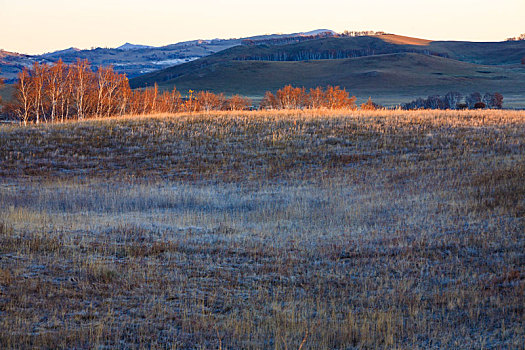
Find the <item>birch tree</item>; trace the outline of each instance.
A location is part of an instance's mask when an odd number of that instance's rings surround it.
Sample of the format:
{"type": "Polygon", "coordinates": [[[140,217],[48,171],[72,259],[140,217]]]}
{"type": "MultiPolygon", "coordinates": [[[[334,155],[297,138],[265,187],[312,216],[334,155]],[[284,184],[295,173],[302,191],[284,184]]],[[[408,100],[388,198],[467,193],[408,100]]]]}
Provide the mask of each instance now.
{"type": "Polygon", "coordinates": [[[73,97],[76,109],[78,119],[82,119],[85,117],[86,109],[86,99],[89,87],[90,67],[88,60],[82,60],[78,59],[76,63],[73,64],[71,68],[72,72],[72,76],[70,82],[73,88],[73,97]]]}
{"type": "Polygon", "coordinates": [[[33,85],[31,77],[27,68],[24,68],[18,75],[18,80],[15,85],[15,98],[17,102],[18,106],[17,114],[24,124],[26,126],[30,116],[31,104],[31,96],[33,85]]]}

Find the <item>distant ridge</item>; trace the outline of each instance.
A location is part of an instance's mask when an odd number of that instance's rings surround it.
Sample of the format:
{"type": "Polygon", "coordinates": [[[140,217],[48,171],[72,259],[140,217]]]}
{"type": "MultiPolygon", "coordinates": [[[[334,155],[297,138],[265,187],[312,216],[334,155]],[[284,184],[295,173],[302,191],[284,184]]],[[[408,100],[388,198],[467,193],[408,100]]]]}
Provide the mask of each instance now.
{"type": "Polygon", "coordinates": [[[132,44],[127,42],[127,43],[124,44],[116,48],[116,49],[123,50],[129,50],[146,49],[154,47],[152,46],[135,44],[132,44]]]}
{"type": "MultiPolygon", "coordinates": [[[[195,61],[195,65],[184,68],[184,72],[191,68],[213,65],[216,59],[221,60],[298,61],[322,59],[343,59],[382,54],[409,52],[438,56],[471,63],[486,65],[508,65],[521,71],[525,66],[525,41],[486,42],[436,41],[372,31],[346,31],[339,33],[329,29],[316,29],[309,31],[286,34],[267,34],[242,38],[198,40],[193,40],[171,44],[162,47],[134,44],[128,42],[116,48],[96,48],[89,50],[82,50],[73,47],[40,55],[29,55],[0,52],[0,75],[8,83],[15,82],[18,73],[24,68],[32,66],[34,62],[51,63],[61,59],[66,63],[73,63],[80,59],[88,59],[94,68],[112,65],[117,72],[126,74],[130,79],[146,74],[155,72],[188,62],[195,61]],[[216,54],[229,49],[226,56],[216,54]]],[[[168,71],[160,74],[162,82],[169,80],[180,73],[168,71]]],[[[141,81],[147,85],[151,83],[152,75],[141,81]]]]}
{"type": "Polygon", "coordinates": [[[74,63],[78,59],[86,59],[91,63],[93,68],[112,65],[117,72],[126,74],[130,78],[173,66],[179,64],[199,59],[232,47],[242,45],[243,40],[260,41],[269,40],[268,45],[280,44],[293,41],[307,41],[319,36],[332,36],[336,33],[328,29],[319,29],[308,32],[288,34],[277,34],[261,35],[247,38],[213,39],[206,40],[202,39],[191,40],[157,47],[147,45],[133,44],[128,42],[116,48],[103,48],[99,47],[88,50],[83,50],[73,47],[66,49],[38,55],[30,55],[6,53],[0,54],[0,75],[8,84],[16,81],[17,74],[25,67],[31,67],[35,62],[46,63],[52,63],[61,59],[66,63],[74,63]],[[285,39],[282,43],[279,39],[285,39]]]}
{"type": "Polygon", "coordinates": [[[337,33],[332,30],[328,29],[317,29],[319,30],[314,30],[307,32],[301,32],[300,34],[304,35],[305,36],[313,36],[327,33],[330,34],[335,34],[337,33]]]}
{"type": "Polygon", "coordinates": [[[443,95],[450,91],[466,93],[477,91],[501,93],[505,96],[514,96],[515,101],[524,101],[523,92],[525,88],[525,66],[519,62],[525,55],[525,42],[466,42],[434,41],[395,35],[383,34],[379,35],[357,35],[316,37],[310,40],[271,45],[272,40],[284,42],[283,38],[267,39],[263,44],[255,43],[237,46],[194,61],[130,79],[131,88],[136,88],[152,86],[157,83],[161,89],[171,90],[174,86],[181,91],[196,90],[207,90],[218,93],[247,95],[255,99],[262,97],[266,91],[274,91],[288,84],[310,88],[318,86],[337,85],[347,89],[357,96],[372,97],[382,104],[393,104],[407,102],[421,96],[443,95]]]}
{"type": "Polygon", "coordinates": [[[0,49],[0,64],[6,61],[3,60],[9,60],[11,59],[24,58],[28,56],[26,55],[14,52],[7,51],[2,49],[0,49]]]}
{"type": "Polygon", "coordinates": [[[49,57],[58,56],[66,54],[76,53],[81,51],[83,50],[74,47],[70,47],[70,48],[65,49],[51,52],[40,55],[40,56],[45,57],[49,57]]]}

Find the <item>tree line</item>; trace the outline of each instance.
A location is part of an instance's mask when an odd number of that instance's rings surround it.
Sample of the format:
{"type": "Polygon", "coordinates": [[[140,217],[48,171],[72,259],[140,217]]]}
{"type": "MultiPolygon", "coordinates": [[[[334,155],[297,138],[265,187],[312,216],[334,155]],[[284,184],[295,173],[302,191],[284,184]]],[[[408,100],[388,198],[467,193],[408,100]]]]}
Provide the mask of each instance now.
{"type": "Polygon", "coordinates": [[[388,34],[382,31],[350,31],[346,30],[341,33],[337,33],[329,31],[326,31],[315,34],[308,35],[300,34],[289,36],[273,38],[255,39],[243,39],[241,42],[242,45],[259,45],[263,44],[280,45],[292,43],[297,43],[310,40],[322,38],[333,37],[351,37],[366,36],[383,35],[388,34]]]}
{"type": "Polygon", "coordinates": [[[519,36],[507,38],[506,41],[521,41],[525,40],[525,33],[524,33],[520,35],[519,36]]]}
{"type": "Polygon", "coordinates": [[[241,42],[242,45],[262,45],[266,44],[273,45],[282,45],[286,44],[297,43],[311,40],[316,39],[330,37],[335,37],[339,36],[336,33],[326,32],[316,34],[308,35],[300,35],[280,37],[275,38],[253,39],[243,39],[241,42]]]}
{"type": "Polygon", "coordinates": [[[482,109],[484,108],[499,109],[503,108],[503,95],[497,92],[493,93],[486,92],[483,96],[481,93],[477,92],[472,93],[464,97],[463,95],[458,92],[449,92],[443,96],[437,95],[429,96],[426,98],[420,98],[402,105],[401,107],[408,110],[415,109],[482,109]]]}
{"type": "Polygon", "coordinates": [[[15,84],[14,101],[4,106],[4,114],[25,123],[32,122],[52,122],[95,117],[106,117],[119,115],[188,112],[219,110],[240,110],[249,109],[253,103],[250,99],[237,95],[227,98],[222,94],[216,94],[206,91],[197,92],[190,90],[188,97],[182,97],[181,93],[175,88],[171,91],[159,91],[158,85],[140,90],[131,90],[126,76],[115,72],[112,67],[100,67],[95,71],[91,69],[90,63],[86,60],[79,60],[71,64],[66,64],[61,60],[51,65],[35,63],[31,69],[24,69],[18,76],[18,80],[15,84]]]}
{"type": "MultiPolygon", "coordinates": [[[[19,75],[15,87],[14,101],[4,105],[4,114],[23,123],[62,122],[66,120],[125,115],[210,111],[227,110],[231,111],[253,109],[252,100],[238,95],[227,98],[224,94],[217,94],[207,91],[190,91],[185,97],[175,88],[171,91],[160,91],[157,85],[144,89],[131,90],[126,76],[115,72],[112,67],[103,67],[93,70],[87,60],[78,60],[74,63],[67,64],[61,60],[51,65],[35,63],[30,69],[24,69],[19,75]]],[[[357,109],[355,96],[351,96],[345,89],[337,86],[317,87],[308,91],[304,88],[287,85],[275,93],[267,92],[260,104],[260,109],[296,109],[300,108],[357,109]]],[[[365,109],[375,109],[380,107],[370,100],[361,106],[365,109]]]]}
{"type": "MultiPolygon", "coordinates": [[[[19,75],[15,87],[15,99],[4,106],[4,114],[25,124],[29,123],[52,122],[95,117],[106,117],[124,115],[188,112],[206,112],[223,110],[236,111],[254,108],[250,99],[237,95],[228,98],[223,94],[217,94],[207,91],[190,91],[185,97],[175,88],[171,91],[160,91],[157,85],[144,89],[131,90],[127,76],[115,72],[112,67],[100,67],[96,70],[92,70],[88,60],[79,60],[69,65],[60,60],[54,64],[50,65],[35,63],[31,69],[24,69],[19,75]]],[[[267,91],[258,107],[262,109],[357,109],[356,98],[343,88],[336,86],[319,87],[308,89],[288,85],[274,92],[267,91]]],[[[404,109],[447,109],[502,108],[503,96],[498,93],[488,93],[481,95],[478,91],[464,97],[459,92],[450,92],[443,96],[430,96],[425,99],[419,98],[400,107],[404,109]]],[[[385,108],[373,102],[371,98],[359,107],[364,110],[371,110],[385,108]]]]}
{"type": "Polygon", "coordinates": [[[316,49],[306,49],[293,51],[287,50],[276,50],[272,52],[267,52],[264,50],[250,54],[239,55],[235,60],[246,61],[297,61],[314,60],[337,59],[342,59],[372,56],[382,54],[405,53],[409,52],[423,54],[429,56],[449,57],[448,53],[441,53],[424,49],[412,49],[404,47],[400,48],[393,46],[386,46],[378,47],[372,45],[366,48],[356,49],[326,49],[322,50],[316,49]]]}

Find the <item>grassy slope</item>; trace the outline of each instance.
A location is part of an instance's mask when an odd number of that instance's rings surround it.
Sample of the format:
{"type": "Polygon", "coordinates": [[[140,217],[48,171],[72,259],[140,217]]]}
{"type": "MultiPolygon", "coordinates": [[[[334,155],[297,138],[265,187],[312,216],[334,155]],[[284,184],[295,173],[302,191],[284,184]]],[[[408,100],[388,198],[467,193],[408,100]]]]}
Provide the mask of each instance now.
{"type": "Polygon", "coordinates": [[[13,84],[4,84],[4,85],[0,87],[0,95],[1,99],[4,103],[7,102],[12,101],[14,91],[13,84]]]}
{"type": "Polygon", "coordinates": [[[234,47],[196,61],[186,64],[165,69],[138,77],[131,80],[132,87],[136,87],[148,85],[152,85],[154,81],[161,83],[175,77],[194,72],[203,67],[208,66],[246,56],[262,56],[278,52],[289,52],[333,50],[350,49],[354,49],[358,50],[363,49],[373,48],[378,52],[386,53],[396,49],[402,50],[395,45],[376,38],[368,37],[359,37],[357,38],[332,38],[320,39],[285,45],[279,45],[275,46],[271,45],[241,46],[234,47]]]}
{"type": "Polygon", "coordinates": [[[524,111],[399,111],[355,112],[283,111],[117,118],[54,125],[0,126],[0,330],[0,348],[160,348],[297,349],[307,333],[305,349],[400,348],[404,349],[451,348],[521,348],[525,336],[523,300],[525,285],[523,218],[525,214],[524,111]]]}
{"type": "Polygon", "coordinates": [[[247,56],[263,56],[279,52],[295,53],[304,51],[319,52],[329,50],[369,50],[375,54],[407,52],[446,54],[450,58],[478,64],[519,64],[521,59],[525,54],[525,41],[509,42],[491,42],[487,43],[473,42],[436,41],[432,42],[414,38],[391,36],[367,37],[325,38],[284,45],[272,45],[238,46],[222,51],[197,61],[144,75],[133,80],[137,86],[149,83],[153,80],[161,81],[169,79],[171,76],[183,74],[194,70],[206,65],[247,56]]]}
{"type": "Polygon", "coordinates": [[[525,57],[525,41],[485,42],[471,42],[449,41],[435,41],[430,43],[429,48],[434,51],[447,53],[452,58],[479,64],[494,65],[519,65],[523,57],[525,57]]]}
{"type": "Polygon", "coordinates": [[[131,80],[132,87],[151,86],[155,81],[163,88],[170,89],[175,85],[181,90],[210,90],[229,94],[238,93],[258,98],[267,90],[274,90],[288,83],[308,87],[330,84],[344,86],[363,99],[370,95],[382,103],[399,103],[416,97],[434,94],[443,94],[449,91],[459,91],[465,93],[476,91],[499,91],[510,97],[511,106],[525,106],[525,99],[521,96],[525,86],[525,70],[517,64],[525,54],[525,42],[478,43],[466,42],[431,42],[396,36],[383,38],[377,37],[337,38],[320,39],[286,45],[238,46],[196,61],[141,76],[131,80]],[[378,55],[352,59],[292,62],[238,61],[240,57],[266,56],[278,52],[294,53],[307,51],[346,50],[373,50],[378,55]],[[408,51],[443,53],[457,59],[449,59],[412,53],[396,53],[408,51]],[[491,65],[514,64],[510,66],[490,66],[476,65],[481,63],[491,65]]]}
{"type": "Polygon", "coordinates": [[[392,34],[385,34],[383,35],[373,36],[387,42],[399,45],[408,45],[425,46],[429,45],[432,41],[430,40],[417,38],[398,35],[392,34]]]}
{"type": "Polygon", "coordinates": [[[200,90],[207,90],[229,94],[239,93],[250,96],[262,96],[265,91],[277,89],[287,84],[291,84],[308,88],[327,85],[338,85],[346,88],[353,94],[362,98],[371,96],[380,103],[387,103],[392,99],[409,100],[416,97],[434,94],[444,94],[449,91],[459,91],[465,93],[476,91],[499,91],[505,95],[518,95],[525,90],[525,70],[491,66],[483,66],[432,56],[409,53],[402,53],[337,60],[327,60],[292,62],[246,61],[221,61],[202,67],[174,67],[170,74],[182,74],[176,78],[159,82],[160,88],[169,89],[174,85],[183,92],[189,89],[200,90]]]}

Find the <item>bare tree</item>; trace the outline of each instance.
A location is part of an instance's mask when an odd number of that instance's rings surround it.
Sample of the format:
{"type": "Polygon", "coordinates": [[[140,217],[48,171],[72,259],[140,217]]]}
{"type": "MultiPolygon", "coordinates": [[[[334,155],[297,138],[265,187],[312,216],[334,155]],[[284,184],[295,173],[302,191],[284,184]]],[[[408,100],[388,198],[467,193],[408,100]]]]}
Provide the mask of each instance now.
{"type": "MultiPolygon", "coordinates": [[[[106,111],[106,116],[114,115],[114,110],[118,109],[117,106],[118,104],[116,100],[116,96],[121,89],[123,92],[126,88],[126,84],[129,88],[128,80],[124,74],[119,74],[114,72],[111,67],[111,72],[109,78],[109,82],[107,86],[107,92],[106,96],[108,105],[106,111]]],[[[127,96],[122,96],[123,98],[127,98],[127,96]]]]}
{"type": "Polygon", "coordinates": [[[344,88],[342,89],[338,86],[332,87],[334,86],[328,86],[326,90],[326,97],[327,107],[331,109],[338,109],[345,108],[356,109],[356,103],[355,105],[356,98],[355,96],[349,97],[349,93],[344,88]]]}
{"type": "Polygon", "coordinates": [[[503,96],[499,93],[489,93],[487,92],[483,97],[482,102],[489,108],[494,108],[501,109],[503,106],[503,96]]]}
{"type": "Polygon", "coordinates": [[[60,109],[60,117],[62,122],[69,118],[69,114],[74,88],[72,82],[73,71],[70,66],[64,65],[62,72],[62,76],[60,82],[60,88],[62,92],[59,99],[60,109]]]}
{"type": "Polygon", "coordinates": [[[276,96],[280,108],[287,109],[295,109],[302,108],[306,105],[307,97],[306,93],[304,88],[295,88],[290,85],[288,85],[277,91],[276,96]]]}
{"type": "Polygon", "coordinates": [[[310,89],[308,96],[309,108],[316,109],[324,107],[326,107],[327,104],[325,91],[321,87],[317,87],[314,89],[310,89]]]}
{"type": "Polygon", "coordinates": [[[462,95],[458,92],[448,92],[444,97],[444,102],[446,106],[446,108],[455,109],[456,109],[462,98],[462,95]]]}
{"type": "Polygon", "coordinates": [[[104,103],[105,105],[108,86],[110,83],[112,70],[111,66],[107,68],[100,66],[96,73],[97,91],[96,98],[97,96],[96,111],[95,113],[98,118],[103,114],[104,103]]]}
{"type": "Polygon", "coordinates": [[[57,116],[58,105],[60,100],[62,99],[65,92],[65,88],[66,83],[65,79],[64,64],[60,58],[55,64],[48,69],[44,77],[44,93],[49,101],[51,110],[50,113],[51,122],[54,122],[57,116]]]}
{"type": "Polygon", "coordinates": [[[225,103],[225,99],[223,94],[219,94],[219,95],[212,93],[208,91],[202,91],[197,94],[197,100],[199,105],[204,111],[208,112],[212,110],[220,110],[225,103]]]}
{"type": "Polygon", "coordinates": [[[469,108],[475,108],[476,103],[478,103],[482,101],[482,97],[480,93],[478,92],[473,92],[475,93],[471,93],[470,95],[466,97],[465,101],[469,108]]]}
{"type": "Polygon", "coordinates": [[[497,92],[494,95],[494,103],[493,107],[500,109],[503,108],[503,102],[504,98],[502,94],[497,92]]]}
{"type": "Polygon", "coordinates": [[[247,109],[251,106],[252,102],[249,98],[246,98],[239,95],[233,95],[232,97],[228,99],[226,104],[228,109],[232,111],[237,110],[243,110],[247,109]]]}
{"type": "Polygon", "coordinates": [[[277,99],[274,94],[268,91],[266,91],[264,96],[262,100],[261,99],[260,108],[263,109],[277,109],[279,108],[277,99]]]}
{"type": "Polygon", "coordinates": [[[72,65],[72,78],[70,82],[73,88],[73,96],[77,114],[78,119],[84,119],[86,112],[86,100],[87,94],[89,90],[89,80],[91,71],[89,62],[86,60],[82,60],[78,59],[77,62],[72,65]]]}
{"type": "Polygon", "coordinates": [[[17,101],[18,108],[17,113],[19,117],[26,126],[30,116],[31,102],[31,95],[33,87],[33,83],[31,77],[27,68],[24,68],[18,75],[18,80],[15,86],[15,97],[17,101]]]}
{"type": "Polygon", "coordinates": [[[127,113],[131,110],[129,105],[130,105],[132,101],[133,93],[129,85],[128,80],[124,75],[120,86],[117,90],[117,98],[116,98],[119,103],[118,110],[120,115],[126,114],[127,113]]]}
{"type": "Polygon", "coordinates": [[[178,112],[182,109],[182,102],[181,93],[174,87],[171,93],[170,92],[169,108],[169,112],[173,113],[178,112]]]}
{"type": "Polygon", "coordinates": [[[32,97],[33,101],[33,106],[37,125],[40,121],[41,114],[45,121],[45,113],[43,104],[44,88],[45,78],[48,73],[47,65],[41,65],[36,61],[33,66],[32,74],[33,88],[33,93],[32,97]]]}

